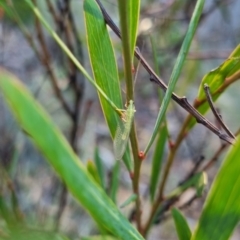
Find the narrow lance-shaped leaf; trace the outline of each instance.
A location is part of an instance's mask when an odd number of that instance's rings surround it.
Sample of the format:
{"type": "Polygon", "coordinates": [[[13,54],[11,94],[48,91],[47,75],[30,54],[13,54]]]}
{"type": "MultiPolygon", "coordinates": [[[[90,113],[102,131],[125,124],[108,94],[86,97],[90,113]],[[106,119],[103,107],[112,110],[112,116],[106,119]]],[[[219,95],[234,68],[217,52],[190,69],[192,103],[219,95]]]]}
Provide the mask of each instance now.
{"type": "Polygon", "coordinates": [[[110,236],[104,236],[106,235],[102,236],[96,236],[86,237],[82,237],[81,240],[119,240],[114,237],[110,236]]]}
{"type": "MultiPolygon", "coordinates": [[[[157,139],[152,160],[151,176],[150,183],[150,191],[151,201],[155,200],[154,199],[159,180],[161,173],[161,169],[163,160],[164,152],[165,147],[168,136],[167,122],[165,116],[164,118],[164,124],[160,125],[157,139]]],[[[152,48],[154,63],[155,70],[158,75],[160,75],[157,57],[156,43],[152,37],[150,37],[152,48]]],[[[159,97],[159,102],[161,103],[163,99],[163,95],[161,91],[163,90],[159,89],[158,91],[159,97]]]]}
{"type": "Polygon", "coordinates": [[[206,186],[206,176],[205,172],[198,172],[190,178],[185,182],[180,185],[172,191],[165,197],[168,198],[177,197],[179,196],[187,189],[191,187],[193,187],[196,189],[196,193],[199,195],[201,195],[202,191],[203,191],[205,186],[206,186]]]}
{"type": "MultiPolygon", "coordinates": [[[[117,105],[119,109],[123,109],[122,103],[121,90],[119,82],[118,72],[115,58],[112,45],[107,29],[105,22],[100,9],[95,0],[84,0],[84,13],[87,35],[87,39],[88,49],[91,65],[93,72],[94,78],[96,82],[116,105],[117,105]]],[[[99,97],[103,112],[111,134],[112,138],[114,138],[117,125],[119,117],[117,115],[112,109],[103,97],[100,94],[99,97]]]]}
{"type": "Polygon", "coordinates": [[[172,214],[176,228],[178,235],[179,240],[190,240],[191,238],[191,231],[185,218],[179,210],[175,208],[172,209],[172,214]]]}
{"type": "Polygon", "coordinates": [[[34,14],[32,13],[31,9],[27,3],[23,1],[15,0],[8,1],[4,0],[0,0],[0,5],[4,10],[6,14],[6,17],[7,21],[11,21],[15,22],[16,17],[20,17],[24,24],[28,24],[29,25],[33,23],[34,18],[34,14]],[[18,16],[15,15],[18,14],[18,16]]]}
{"type": "Polygon", "coordinates": [[[137,195],[136,194],[132,194],[126,201],[123,201],[125,202],[121,204],[120,208],[123,208],[127,206],[131,203],[135,201],[137,199],[137,195]]]}
{"type": "MultiPolygon", "coordinates": [[[[13,225],[17,224],[17,220],[16,217],[13,212],[7,204],[6,200],[1,194],[0,196],[0,210],[1,218],[9,225],[13,225]]],[[[2,182],[2,179],[1,180],[2,182]]]]}
{"type": "Polygon", "coordinates": [[[119,182],[120,166],[120,161],[116,161],[112,171],[111,185],[110,192],[110,196],[114,203],[116,203],[118,187],[119,187],[119,182]]]}
{"type": "Polygon", "coordinates": [[[96,166],[96,170],[97,169],[100,180],[101,185],[104,190],[105,188],[105,179],[106,171],[105,173],[104,165],[101,158],[99,154],[99,150],[96,146],[94,156],[94,161],[96,166]]]}
{"type": "Polygon", "coordinates": [[[129,30],[130,46],[131,56],[133,59],[135,47],[137,35],[138,29],[139,20],[140,6],[140,0],[130,0],[132,1],[127,1],[129,12],[129,30]]]}
{"type": "Polygon", "coordinates": [[[219,89],[226,79],[228,77],[232,75],[237,71],[239,71],[240,65],[240,45],[238,45],[231,54],[228,59],[223,62],[220,66],[206,74],[202,80],[201,85],[198,92],[198,96],[197,100],[200,101],[206,98],[204,91],[204,87],[203,89],[204,84],[207,84],[211,90],[212,93],[216,93],[219,89]]]}
{"type": "Polygon", "coordinates": [[[101,186],[101,182],[100,177],[98,173],[97,169],[95,165],[92,161],[88,160],[87,163],[86,167],[87,167],[88,172],[93,178],[98,185],[99,183],[99,186],[101,186]]]}
{"type": "Polygon", "coordinates": [[[51,232],[49,230],[49,232],[44,229],[33,229],[25,227],[22,225],[20,226],[16,224],[14,225],[8,229],[7,237],[1,236],[1,240],[70,240],[68,238],[57,233],[51,232]]]}
{"type": "MultiPolygon", "coordinates": [[[[81,64],[66,45],[57,34],[51,27],[47,22],[37,7],[33,4],[31,0],[25,0],[26,3],[30,6],[32,10],[46,28],[52,37],[53,37],[60,47],[64,52],[72,61],[76,66],[82,73],[86,78],[96,89],[101,96],[101,97],[105,99],[105,100],[113,110],[112,113],[108,113],[112,116],[111,120],[117,118],[115,113],[113,113],[113,111],[118,112],[116,113],[120,114],[119,105],[117,106],[109,97],[103,90],[92,78],[81,64]]],[[[124,162],[129,171],[133,168],[131,164],[129,150],[125,153],[124,162]]],[[[114,134],[114,129],[117,127],[113,124],[111,124],[107,126],[109,126],[111,135],[113,136],[114,134]]]]}
{"type": "Polygon", "coordinates": [[[80,70],[82,73],[86,78],[95,88],[101,95],[111,107],[113,110],[120,114],[119,108],[108,96],[103,90],[92,78],[88,73],[86,70],[74,55],[62,40],[53,29],[50,25],[45,19],[38,8],[35,6],[31,0],[24,0],[31,8],[33,12],[34,12],[36,16],[45,27],[49,33],[54,39],[55,40],[62,50],[72,61],[74,63],[78,70],[80,70]]]}
{"type": "Polygon", "coordinates": [[[145,154],[148,152],[154,140],[157,135],[159,127],[163,120],[169,103],[171,99],[172,93],[174,89],[181,72],[186,56],[188,52],[194,35],[198,24],[199,19],[201,15],[205,0],[198,0],[195,7],[189,26],[178,56],[172,72],[167,90],[160,109],[154,129],[153,133],[145,150],[145,154]]]}
{"type": "Polygon", "coordinates": [[[129,5],[126,1],[118,0],[118,4],[120,23],[121,35],[122,45],[123,57],[124,69],[124,73],[126,84],[126,93],[127,105],[131,99],[132,101],[134,96],[133,92],[133,88],[132,67],[132,55],[131,57],[132,51],[131,53],[130,36],[129,28],[130,22],[130,12],[129,5]]]}
{"type": "Polygon", "coordinates": [[[53,167],[73,195],[91,215],[99,225],[103,227],[119,238],[122,239],[144,239],[137,231],[121,213],[106,194],[95,182],[86,170],[82,163],[75,154],[70,146],[59,130],[54,124],[42,107],[37,103],[27,89],[12,75],[0,68],[0,88],[14,115],[20,125],[31,138],[35,144],[48,161],[53,167]]]}
{"type": "Polygon", "coordinates": [[[240,190],[240,174],[239,176],[240,168],[239,160],[240,152],[240,139],[238,138],[237,142],[232,146],[227,155],[213,183],[205,203],[199,222],[191,240],[206,240],[211,239],[226,240],[230,239],[230,237],[234,229],[240,221],[240,190]]]}
{"type": "MultiPolygon", "coordinates": [[[[240,70],[240,45],[238,45],[231,54],[228,59],[224,61],[221,65],[211,71],[204,76],[200,85],[196,102],[199,106],[199,102],[203,101],[206,97],[204,91],[204,84],[206,84],[209,86],[213,100],[216,101],[221,94],[223,93],[222,86],[227,82],[229,77],[233,75],[240,70]]],[[[206,101],[198,107],[197,105],[197,108],[200,113],[205,114],[209,109],[209,105],[206,101]]],[[[195,125],[196,121],[195,119],[192,119],[191,123],[189,124],[189,128],[191,128],[195,125]]]]}
{"type": "MultiPolygon", "coordinates": [[[[84,0],[84,13],[87,35],[87,42],[89,51],[89,55],[92,69],[94,76],[95,81],[113,102],[117,105],[119,109],[123,109],[122,103],[122,99],[118,73],[117,66],[112,45],[105,22],[100,9],[98,5],[95,0],[84,0]]],[[[111,107],[103,96],[99,93],[99,98],[101,103],[102,109],[112,137],[114,139],[116,130],[119,120],[119,116],[113,111],[111,107]]],[[[130,159],[129,148],[128,148],[123,160],[128,170],[132,170],[132,165],[130,159]]]]}
{"type": "Polygon", "coordinates": [[[167,128],[165,123],[161,126],[160,127],[158,136],[156,142],[156,144],[153,156],[152,168],[151,170],[150,189],[151,201],[153,201],[156,193],[156,191],[161,173],[161,169],[163,160],[165,144],[167,139],[168,133],[167,128]]]}

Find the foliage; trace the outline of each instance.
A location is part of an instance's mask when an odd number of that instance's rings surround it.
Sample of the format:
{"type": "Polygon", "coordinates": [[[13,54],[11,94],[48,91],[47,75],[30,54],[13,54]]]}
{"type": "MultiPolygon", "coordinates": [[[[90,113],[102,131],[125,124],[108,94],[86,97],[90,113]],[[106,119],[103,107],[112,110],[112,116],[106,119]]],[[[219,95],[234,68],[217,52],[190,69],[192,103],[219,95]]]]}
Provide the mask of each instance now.
{"type": "MultiPolygon", "coordinates": [[[[239,203],[239,190],[240,184],[238,159],[240,148],[240,140],[234,138],[207,119],[205,115],[211,102],[207,102],[203,87],[207,83],[214,101],[218,99],[228,87],[239,79],[240,45],[235,48],[227,59],[215,69],[206,74],[203,78],[193,105],[189,103],[185,97],[180,97],[173,92],[187,63],[185,61],[197,28],[200,23],[205,0],[198,0],[191,16],[191,20],[183,40],[167,86],[151,67],[139,51],[135,49],[140,11],[140,0],[131,1],[127,4],[119,0],[118,5],[121,32],[116,26],[99,0],[84,0],[83,7],[86,32],[86,41],[93,77],[88,72],[83,63],[82,41],[79,37],[75,23],[77,16],[72,17],[74,12],[69,1],[56,2],[45,0],[46,5],[54,23],[47,22],[44,12],[38,6],[38,1],[24,0],[22,5],[17,1],[0,1],[0,5],[8,18],[20,28],[48,75],[53,92],[65,115],[69,117],[72,126],[68,141],[44,109],[36,100],[33,95],[17,77],[3,68],[0,69],[0,89],[20,128],[31,140],[62,181],[60,198],[55,227],[49,232],[44,229],[35,229],[30,227],[30,222],[25,222],[8,168],[1,164],[2,180],[0,199],[0,212],[4,227],[0,232],[1,239],[31,238],[36,239],[67,239],[59,233],[59,224],[67,199],[68,190],[94,220],[99,228],[99,236],[89,236],[83,239],[145,239],[152,225],[157,223],[159,217],[164,219],[170,207],[179,239],[205,240],[203,239],[229,239],[240,218],[239,203]],[[94,161],[88,160],[86,164],[78,158],[78,133],[80,118],[84,108],[82,102],[84,92],[83,88],[85,80],[89,81],[97,92],[102,111],[109,131],[109,135],[114,146],[115,158],[109,179],[104,162],[99,153],[98,145],[95,149],[94,161]],[[166,188],[177,152],[187,133],[191,131],[197,122],[201,123],[221,139],[225,141],[217,151],[213,158],[203,165],[201,161],[195,163],[184,179],[169,192],[166,188]],[[136,80],[134,54],[150,76],[150,80],[165,91],[164,97],[159,93],[161,105],[155,125],[145,151],[140,151],[136,120],[139,108],[135,88],[136,80]],[[231,142],[234,142],[211,186],[196,228],[191,232],[185,217],[175,206],[181,196],[190,189],[194,188],[194,196],[186,201],[184,206],[205,194],[207,182],[207,171],[216,161],[220,154],[231,142]],[[61,89],[56,71],[52,66],[51,57],[45,38],[45,29],[65,55],[64,63],[70,94],[74,100],[69,101],[69,96],[61,89]],[[170,135],[166,114],[171,98],[188,113],[175,140],[170,135]],[[143,160],[151,157],[151,151],[153,151],[149,190],[150,210],[144,224],[142,218],[144,198],[140,189],[143,160]],[[122,158],[132,186],[132,190],[126,201],[118,208],[119,179],[121,171],[121,162],[122,158]],[[110,36],[108,28],[112,29],[121,39],[123,60],[124,82],[119,81],[121,75],[115,55],[114,41],[110,36]],[[27,30],[26,21],[32,22],[35,15],[36,40],[27,30]],[[127,219],[121,212],[121,208],[133,207],[127,219]],[[164,151],[168,142],[168,157],[164,164],[164,151]],[[31,18],[26,19],[22,13],[26,11],[30,13],[31,18]],[[5,191],[6,187],[10,193],[11,202],[5,191]],[[126,96],[121,93],[124,85],[126,96]],[[155,146],[153,142],[158,135],[155,146]]],[[[155,68],[157,74],[159,65],[156,42],[151,39],[155,68]]],[[[176,35],[170,44],[175,44],[178,39],[176,35]]],[[[172,9],[180,8],[176,3],[172,9]]],[[[87,118],[87,113],[82,119],[87,118]]],[[[190,3],[184,7],[190,7],[190,3]]]]}

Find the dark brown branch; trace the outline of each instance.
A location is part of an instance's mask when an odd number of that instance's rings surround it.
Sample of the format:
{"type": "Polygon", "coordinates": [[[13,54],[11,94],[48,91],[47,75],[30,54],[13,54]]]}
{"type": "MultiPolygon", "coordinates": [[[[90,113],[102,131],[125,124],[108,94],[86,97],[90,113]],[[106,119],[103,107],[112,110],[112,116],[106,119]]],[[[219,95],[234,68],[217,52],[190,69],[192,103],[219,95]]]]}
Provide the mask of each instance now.
{"type": "MultiPolygon", "coordinates": [[[[215,134],[221,139],[231,144],[234,142],[234,138],[230,137],[222,132],[208,120],[203,116],[187,101],[186,97],[182,97],[182,98],[178,96],[174,93],[172,93],[172,99],[193,116],[195,117],[197,122],[202,124],[215,134]]],[[[135,50],[134,54],[135,54],[136,58],[140,61],[143,66],[150,75],[150,81],[154,82],[159,86],[166,92],[167,88],[167,85],[159,77],[150,66],[145,59],[140,53],[139,51],[135,50]]],[[[104,8],[99,0],[95,0],[98,4],[102,12],[104,18],[106,22],[119,38],[121,38],[121,35],[119,30],[104,8]]]]}
{"type": "Polygon", "coordinates": [[[235,138],[234,134],[230,131],[228,127],[225,125],[221,116],[216,109],[213,103],[213,102],[210,91],[209,86],[206,84],[204,84],[204,90],[210,107],[214,115],[218,121],[219,123],[226,132],[230,137],[235,138]]]}
{"type": "MultiPolygon", "coordinates": [[[[74,107],[73,112],[73,125],[71,130],[70,139],[70,143],[76,153],[77,153],[77,145],[78,127],[80,110],[80,106],[82,102],[83,97],[84,85],[84,78],[82,74],[81,74],[73,63],[71,59],[67,58],[68,62],[68,68],[67,66],[68,75],[70,86],[73,91],[75,95],[74,107]]],[[[77,41],[77,35],[75,26],[70,9],[70,0],[64,0],[62,3],[58,2],[58,8],[60,13],[62,17],[59,21],[57,26],[59,31],[65,38],[66,44],[71,51],[75,56],[79,55],[74,51],[76,44],[78,52],[80,54],[81,62],[83,62],[82,45],[78,46],[79,45],[79,41],[77,41]]]]}

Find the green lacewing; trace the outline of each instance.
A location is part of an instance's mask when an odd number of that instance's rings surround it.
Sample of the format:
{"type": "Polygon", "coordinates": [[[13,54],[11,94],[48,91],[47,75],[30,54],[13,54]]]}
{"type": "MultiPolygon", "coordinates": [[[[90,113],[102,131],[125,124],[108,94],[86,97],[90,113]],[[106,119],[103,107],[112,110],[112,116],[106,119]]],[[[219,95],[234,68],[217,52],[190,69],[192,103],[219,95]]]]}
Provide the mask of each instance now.
{"type": "Polygon", "coordinates": [[[135,107],[133,101],[134,100],[130,100],[127,109],[124,111],[122,119],[119,121],[115,136],[114,141],[113,147],[114,149],[114,155],[116,160],[121,160],[125,152],[127,145],[133,121],[135,111],[135,107]]]}

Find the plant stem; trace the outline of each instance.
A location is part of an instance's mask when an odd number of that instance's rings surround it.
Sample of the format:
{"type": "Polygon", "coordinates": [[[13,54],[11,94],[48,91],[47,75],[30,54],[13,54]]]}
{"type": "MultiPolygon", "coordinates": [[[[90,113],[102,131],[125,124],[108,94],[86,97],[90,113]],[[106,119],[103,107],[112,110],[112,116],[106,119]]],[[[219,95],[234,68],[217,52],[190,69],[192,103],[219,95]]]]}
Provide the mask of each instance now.
{"type": "MultiPolygon", "coordinates": [[[[202,168],[201,171],[205,171],[211,167],[218,159],[220,155],[229,145],[225,143],[223,144],[222,144],[212,157],[202,168]]],[[[234,135],[237,136],[240,134],[240,129],[238,129],[235,133],[234,135]]]]}
{"type": "MultiPolygon", "coordinates": [[[[70,107],[64,98],[59,87],[57,82],[57,78],[54,72],[51,67],[51,63],[50,65],[51,59],[50,54],[47,47],[44,37],[43,32],[39,19],[36,16],[36,29],[38,38],[37,38],[41,46],[43,54],[43,63],[50,77],[51,83],[56,96],[59,100],[63,107],[63,108],[71,118],[73,117],[73,113],[70,107]]],[[[36,0],[32,0],[32,1],[35,7],[36,5],[36,0]]]]}
{"type": "Polygon", "coordinates": [[[159,207],[163,200],[163,194],[165,187],[169,174],[175,155],[181,143],[185,136],[185,130],[188,125],[188,121],[184,121],[186,122],[184,123],[176,141],[172,148],[171,147],[170,151],[165,168],[163,172],[164,174],[161,183],[160,183],[158,195],[152,206],[150,214],[146,224],[145,225],[143,229],[143,236],[147,236],[146,235],[153,221],[159,207]]]}
{"type": "Polygon", "coordinates": [[[128,5],[125,0],[118,0],[120,21],[122,37],[122,44],[124,60],[125,79],[126,81],[126,89],[127,105],[129,101],[134,99],[133,92],[132,69],[132,63],[131,59],[132,59],[131,55],[130,46],[129,25],[129,12],[128,5]]]}
{"type": "Polygon", "coordinates": [[[210,107],[215,117],[218,121],[219,123],[225,131],[230,137],[235,138],[234,134],[232,133],[223,121],[222,117],[221,116],[218,112],[214,105],[211,95],[209,87],[207,84],[204,84],[204,88],[207,99],[210,107]]]}
{"type": "MultiPolygon", "coordinates": [[[[196,110],[196,106],[194,104],[194,108],[187,100],[186,97],[180,97],[176,94],[173,91],[171,96],[173,100],[189,113],[194,117],[195,117],[198,123],[202,124],[221,139],[231,144],[233,140],[233,139],[229,137],[230,136],[224,134],[215,126],[203,116],[196,110]]],[[[150,75],[150,81],[155,82],[159,87],[165,91],[167,91],[168,87],[167,86],[164,82],[154,71],[145,59],[140,53],[139,51],[135,50],[134,53],[136,58],[140,61],[142,65],[145,69],[150,75]]],[[[119,38],[121,38],[121,36],[120,32],[118,28],[108,14],[99,0],[95,0],[98,4],[101,10],[103,15],[106,22],[119,38]]],[[[147,155],[146,154],[150,148],[150,144],[146,150],[145,149],[144,155],[147,155]]]]}
{"type": "Polygon", "coordinates": [[[138,154],[139,152],[137,139],[136,135],[135,124],[133,121],[133,124],[130,135],[130,139],[132,151],[134,162],[134,170],[132,182],[133,190],[137,197],[136,202],[136,218],[137,228],[141,234],[142,229],[141,222],[141,211],[142,213],[141,206],[141,202],[139,192],[140,171],[142,162],[139,158],[138,154]]]}
{"type": "Polygon", "coordinates": [[[172,94],[183,67],[184,61],[185,63],[186,56],[188,52],[194,35],[197,28],[198,24],[203,8],[205,0],[198,0],[195,7],[189,26],[185,37],[179,53],[175,64],[170,78],[168,87],[161,106],[154,128],[153,133],[145,150],[145,154],[148,152],[154,141],[157,135],[159,127],[163,120],[172,96],[172,94]]]}
{"type": "MultiPolygon", "coordinates": [[[[123,0],[118,0],[120,20],[121,26],[122,38],[122,42],[124,61],[124,65],[126,84],[126,89],[127,105],[129,101],[134,99],[133,87],[132,72],[132,66],[130,46],[129,33],[129,13],[128,4],[123,0]]],[[[133,120],[132,128],[130,134],[130,139],[132,151],[134,162],[134,172],[132,181],[133,191],[137,195],[136,204],[136,218],[137,228],[141,233],[141,204],[139,192],[139,183],[140,177],[141,161],[138,155],[139,151],[134,121],[133,120]]]]}

